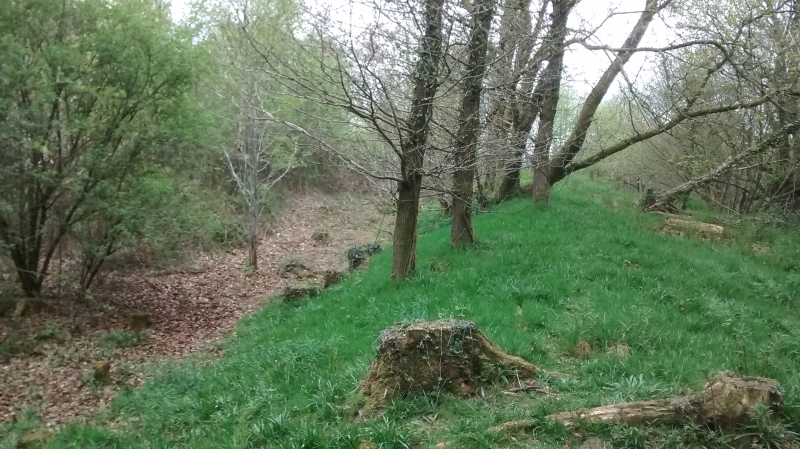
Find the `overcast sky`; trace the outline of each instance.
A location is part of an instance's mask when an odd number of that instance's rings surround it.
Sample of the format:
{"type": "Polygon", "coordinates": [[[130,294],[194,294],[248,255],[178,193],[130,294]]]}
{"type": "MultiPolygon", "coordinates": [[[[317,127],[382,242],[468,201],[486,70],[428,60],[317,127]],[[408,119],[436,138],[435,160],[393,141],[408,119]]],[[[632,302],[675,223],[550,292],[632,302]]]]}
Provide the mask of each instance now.
{"type": "MultiPolygon", "coordinates": [[[[606,21],[598,32],[594,43],[618,46],[622,44],[644,5],[644,0],[582,0],[571,17],[569,24],[570,28],[589,27],[593,28],[599,26],[611,11],[619,13],[606,21]],[[628,12],[630,14],[618,14],[628,12]]],[[[608,55],[603,52],[586,50],[581,45],[574,45],[568,52],[565,58],[568,78],[571,86],[581,94],[586,94],[601,75],[609,63],[608,55]]],[[[657,18],[650,27],[643,43],[647,45],[664,45],[668,40],[667,27],[657,18]]],[[[646,54],[637,54],[625,68],[632,78],[638,76],[640,80],[649,78],[648,65],[645,61],[646,54]]],[[[188,12],[190,0],[172,0],[172,14],[174,20],[181,21],[188,12]]],[[[348,0],[319,0],[318,3],[341,4],[348,0]]]]}

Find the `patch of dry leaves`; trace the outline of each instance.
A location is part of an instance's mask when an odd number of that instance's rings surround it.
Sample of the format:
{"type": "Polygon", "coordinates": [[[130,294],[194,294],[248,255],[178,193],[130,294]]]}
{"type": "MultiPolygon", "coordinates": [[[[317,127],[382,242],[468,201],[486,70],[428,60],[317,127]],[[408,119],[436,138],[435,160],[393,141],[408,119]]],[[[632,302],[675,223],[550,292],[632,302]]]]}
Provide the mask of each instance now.
{"type": "Polygon", "coordinates": [[[0,317],[0,339],[12,331],[43,337],[56,328],[53,339],[39,341],[32,354],[15,357],[0,367],[0,421],[13,421],[26,409],[35,409],[46,423],[53,425],[86,420],[109,403],[118,389],[124,386],[137,387],[144,381],[143,364],[157,360],[181,357],[197,350],[214,350],[214,345],[242,316],[256,310],[276,292],[285,287],[287,281],[278,274],[279,263],[291,256],[298,257],[320,279],[324,270],[346,270],[345,251],[353,245],[387,240],[385,230],[392,220],[379,215],[369,199],[346,199],[312,195],[290,199],[283,215],[271,224],[261,242],[258,271],[248,274],[244,269],[247,251],[240,247],[216,254],[201,254],[189,264],[164,271],[141,268],[120,270],[109,275],[94,287],[92,299],[83,303],[63,300],[54,302],[54,310],[27,316],[15,322],[0,317]],[[133,311],[146,311],[152,315],[153,323],[144,342],[132,347],[111,349],[100,344],[100,338],[111,330],[127,329],[129,316],[133,311]],[[105,358],[112,362],[113,385],[103,387],[92,382],[92,361],[105,358]],[[311,236],[317,230],[326,230],[330,237],[324,244],[313,240],[311,236]]]}

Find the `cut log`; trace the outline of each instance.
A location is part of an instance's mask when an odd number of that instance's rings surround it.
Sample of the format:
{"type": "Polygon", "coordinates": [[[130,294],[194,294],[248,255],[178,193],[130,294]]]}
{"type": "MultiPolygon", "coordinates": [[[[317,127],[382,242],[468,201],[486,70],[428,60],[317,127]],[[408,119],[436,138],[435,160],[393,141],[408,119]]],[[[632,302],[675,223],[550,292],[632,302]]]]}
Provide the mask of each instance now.
{"type": "Polygon", "coordinates": [[[669,399],[623,403],[553,414],[548,419],[562,422],[567,425],[573,425],[580,421],[635,425],[645,425],[653,423],[674,423],[686,421],[692,421],[724,429],[732,429],[736,424],[746,420],[749,412],[758,405],[765,405],[778,412],[783,406],[782,394],[779,384],[773,379],[741,376],[727,373],[719,373],[708,382],[701,393],[669,399]]]}
{"type": "Polygon", "coordinates": [[[713,240],[719,240],[723,238],[725,231],[724,227],[719,225],[697,221],[674,218],[667,218],[662,229],[662,233],[669,235],[683,235],[684,232],[688,231],[696,234],[702,238],[713,240]]]}
{"type": "Polygon", "coordinates": [[[533,429],[536,425],[536,421],[529,419],[520,419],[518,420],[510,421],[491,428],[489,431],[493,433],[513,433],[533,429]]]}
{"type": "Polygon", "coordinates": [[[316,296],[320,290],[318,286],[314,283],[309,281],[299,281],[290,283],[283,289],[283,295],[284,299],[290,302],[299,300],[308,297],[316,296]]]}
{"type": "Polygon", "coordinates": [[[423,321],[408,324],[396,324],[386,329],[380,334],[378,353],[369,370],[358,386],[358,392],[365,396],[366,403],[358,415],[366,418],[393,397],[441,392],[451,393],[463,397],[473,396],[484,385],[500,377],[492,374],[504,370],[513,370],[518,378],[534,378],[538,368],[521,358],[504,353],[479,330],[474,323],[455,320],[423,321]]]}

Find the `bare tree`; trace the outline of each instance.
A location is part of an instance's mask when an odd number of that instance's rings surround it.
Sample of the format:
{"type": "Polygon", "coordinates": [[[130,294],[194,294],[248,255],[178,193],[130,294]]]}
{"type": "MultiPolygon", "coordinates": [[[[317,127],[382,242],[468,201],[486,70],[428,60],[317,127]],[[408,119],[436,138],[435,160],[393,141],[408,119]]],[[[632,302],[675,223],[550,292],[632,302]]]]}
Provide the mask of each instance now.
{"type": "MultiPolygon", "coordinates": [[[[250,44],[249,35],[258,35],[265,39],[274,36],[276,28],[268,21],[281,22],[286,18],[291,19],[293,12],[274,8],[269,4],[245,0],[231,0],[208,12],[212,20],[207,41],[216,44],[210,47],[211,54],[222,74],[210,87],[222,103],[219,119],[227,121],[231,138],[226,139],[222,149],[229,169],[242,201],[241,222],[247,236],[248,248],[248,267],[253,270],[258,270],[258,250],[261,220],[265,209],[264,195],[291,171],[295,165],[300,147],[298,139],[290,134],[277,117],[277,110],[286,103],[279,98],[278,85],[264,68],[266,64],[261,53],[256,52],[250,44]]],[[[270,47],[264,51],[273,53],[279,50],[270,47]]]]}

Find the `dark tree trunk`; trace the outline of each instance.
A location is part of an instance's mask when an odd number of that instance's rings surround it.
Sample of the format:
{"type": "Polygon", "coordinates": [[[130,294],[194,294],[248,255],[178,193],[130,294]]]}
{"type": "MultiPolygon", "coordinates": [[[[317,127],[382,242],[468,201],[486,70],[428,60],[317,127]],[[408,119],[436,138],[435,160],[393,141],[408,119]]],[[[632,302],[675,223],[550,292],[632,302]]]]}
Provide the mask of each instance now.
{"type": "Polygon", "coordinates": [[[497,197],[498,201],[504,201],[514,196],[518,193],[520,185],[520,175],[522,167],[522,160],[524,153],[515,152],[512,156],[512,160],[506,168],[504,173],[501,179],[497,197]]]}
{"type": "Polygon", "coordinates": [[[459,116],[459,128],[457,136],[455,159],[456,169],[453,179],[454,191],[452,203],[452,223],[450,243],[453,247],[474,244],[474,233],[471,221],[471,209],[477,154],[477,143],[480,125],[479,115],[482,86],[486,68],[486,58],[488,42],[488,33],[494,13],[494,0],[476,0],[472,14],[471,34],[468,45],[467,73],[463,81],[463,96],[459,116]]]}
{"type": "Polygon", "coordinates": [[[420,193],[422,180],[422,176],[415,176],[410,182],[406,181],[398,185],[398,203],[396,220],[393,238],[393,257],[392,278],[401,280],[416,269],[416,251],[417,227],[420,193]]]}
{"type": "Polygon", "coordinates": [[[402,181],[398,183],[398,208],[393,239],[393,256],[392,279],[404,279],[416,268],[416,254],[417,220],[419,209],[419,200],[422,181],[424,157],[427,141],[430,119],[432,115],[434,97],[438,84],[438,73],[442,42],[442,16],[443,0],[425,0],[424,26],[425,30],[421,38],[418,59],[413,75],[413,96],[409,116],[406,121],[407,131],[403,137],[400,158],[402,181]]]}
{"type": "MultiPolygon", "coordinates": [[[[250,211],[251,216],[251,220],[249,232],[249,254],[248,256],[250,269],[257,272],[258,266],[258,232],[259,216],[257,206],[252,206],[253,210],[250,211]]],[[[259,201],[256,198],[255,201],[259,201]]]]}
{"type": "Polygon", "coordinates": [[[4,229],[3,235],[5,241],[11,245],[11,257],[15,265],[21,287],[26,297],[38,297],[40,293],[47,266],[40,267],[40,255],[44,230],[44,224],[47,217],[47,209],[42,207],[43,201],[39,197],[38,190],[32,185],[26,193],[27,204],[34,205],[24,214],[20,216],[19,233],[15,235],[9,230],[8,222],[3,221],[4,229]]]}

